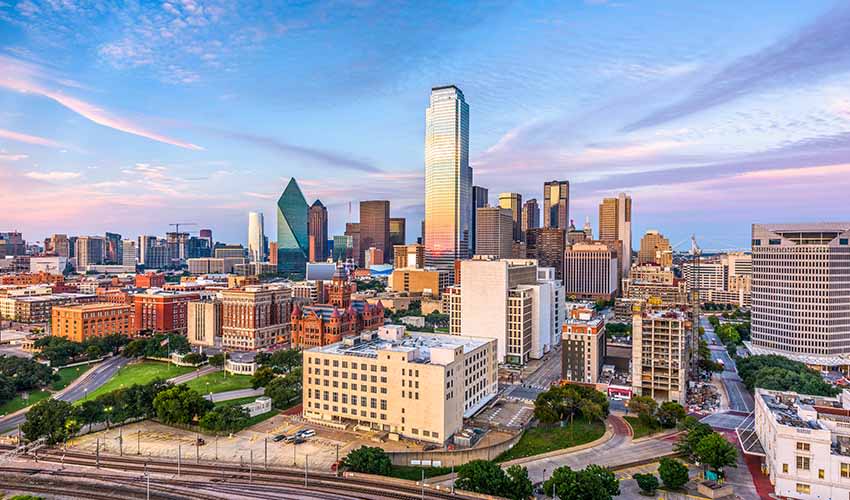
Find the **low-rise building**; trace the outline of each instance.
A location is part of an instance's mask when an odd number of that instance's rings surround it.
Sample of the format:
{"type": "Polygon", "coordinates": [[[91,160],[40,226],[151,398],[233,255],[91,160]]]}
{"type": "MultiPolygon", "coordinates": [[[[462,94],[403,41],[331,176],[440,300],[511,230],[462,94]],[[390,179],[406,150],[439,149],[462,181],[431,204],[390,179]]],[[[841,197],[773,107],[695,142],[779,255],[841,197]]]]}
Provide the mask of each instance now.
{"type": "Polygon", "coordinates": [[[53,306],[52,311],[52,324],[51,332],[53,336],[64,337],[75,342],[82,342],[92,337],[102,337],[110,335],[116,335],[133,336],[135,332],[133,322],[133,307],[129,305],[105,303],[90,303],[81,305],[63,306],[53,306]]]}
{"type": "Polygon", "coordinates": [[[152,288],[143,293],[135,294],[134,299],[135,316],[134,321],[136,331],[148,331],[152,333],[177,333],[186,334],[188,316],[187,307],[188,303],[200,299],[199,294],[194,292],[173,292],[155,288],[152,288]]]}
{"type": "Polygon", "coordinates": [[[224,371],[228,373],[240,375],[253,375],[257,368],[257,364],[255,360],[256,352],[231,352],[226,355],[224,371]]]}
{"type": "Polygon", "coordinates": [[[441,444],[462,428],[464,418],[472,416],[496,395],[498,388],[496,339],[420,333],[407,334],[403,326],[389,325],[333,344],[304,351],[303,394],[304,417],[313,421],[342,427],[351,425],[383,431],[412,439],[441,444]]]}
{"type": "Polygon", "coordinates": [[[56,306],[80,304],[95,302],[97,298],[95,295],[71,293],[61,293],[57,294],[0,298],[0,304],[4,301],[11,301],[11,305],[8,303],[1,307],[4,311],[4,318],[8,314],[13,306],[14,312],[9,319],[24,323],[50,323],[52,308],[56,306]]]}
{"type": "Polygon", "coordinates": [[[603,317],[597,314],[590,308],[574,308],[569,311],[569,318],[564,322],[562,332],[562,379],[570,381],[594,384],[598,382],[606,353],[605,322],[603,317]]]}
{"type": "Polygon", "coordinates": [[[395,292],[406,292],[412,295],[427,295],[435,297],[439,297],[442,290],[451,285],[451,277],[448,271],[431,268],[424,269],[420,268],[404,268],[394,270],[388,280],[388,289],[395,292]]]}

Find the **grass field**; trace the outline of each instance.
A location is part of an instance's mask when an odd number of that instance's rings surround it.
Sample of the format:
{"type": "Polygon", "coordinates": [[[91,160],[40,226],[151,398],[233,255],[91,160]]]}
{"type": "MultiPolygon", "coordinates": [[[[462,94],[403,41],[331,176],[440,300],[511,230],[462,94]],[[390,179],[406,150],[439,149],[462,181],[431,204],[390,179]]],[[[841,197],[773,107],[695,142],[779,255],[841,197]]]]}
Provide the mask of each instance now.
{"type": "Polygon", "coordinates": [[[601,421],[588,422],[582,419],[575,419],[572,425],[564,427],[557,426],[551,427],[535,427],[527,429],[516,445],[499,456],[496,461],[501,462],[572,447],[593,441],[601,437],[605,431],[605,424],[601,421]]]}
{"type": "Polygon", "coordinates": [[[77,366],[64,368],[59,369],[57,373],[60,379],[51,384],[51,390],[58,391],[64,389],[72,382],[78,378],[84,373],[91,368],[91,364],[77,366]]]}
{"type": "Polygon", "coordinates": [[[246,375],[238,375],[226,374],[223,372],[214,372],[186,382],[186,385],[202,394],[215,393],[241,389],[251,388],[251,377],[246,375]]]}
{"type": "Polygon", "coordinates": [[[389,476],[392,477],[414,481],[420,481],[422,478],[422,471],[424,470],[425,474],[425,478],[429,478],[443,475],[451,473],[452,469],[449,467],[425,467],[425,468],[413,466],[392,466],[389,476]]]}
{"type": "MultiPolygon", "coordinates": [[[[128,387],[135,384],[145,384],[152,381],[157,378],[167,379],[193,371],[193,367],[181,367],[163,362],[153,361],[144,361],[139,363],[130,364],[122,368],[108,381],[102,386],[88,394],[86,399],[96,397],[124,387],[128,387]]],[[[79,400],[76,404],[80,404],[79,400]]]]}
{"type": "Polygon", "coordinates": [[[0,415],[5,415],[16,411],[50,397],[51,393],[48,391],[40,390],[30,392],[28,400],[24,400],[20,395],[0,406],[0,415]]]}
{"type": "Polygon", "coordinates": [[[632,428],[633,434],[633,439],[636,439],[654,434],[661,431],[661,427],[653,427],[645,425],[638,417],[632,416],[625,416],[624,418],[632,428]]]}

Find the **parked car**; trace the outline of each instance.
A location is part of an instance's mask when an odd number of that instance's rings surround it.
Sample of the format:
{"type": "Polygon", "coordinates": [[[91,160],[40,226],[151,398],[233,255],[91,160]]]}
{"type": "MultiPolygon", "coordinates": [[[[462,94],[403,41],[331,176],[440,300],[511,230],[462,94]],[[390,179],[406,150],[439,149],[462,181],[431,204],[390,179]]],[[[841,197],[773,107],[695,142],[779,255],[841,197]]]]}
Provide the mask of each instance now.
{"type": "Polygon", "coordinates": [[[282,434],[274,436],[273,441],[275,442],[279,442],[287,438],[288,437],[284,434],[282,434]]]}
{"type": "Polygon", "coordinates": [[[297,435],[301,437],[306,438],[312,437],[316,435],[316,431],[312,429],[303,429],[299,431],[298,431],[297,435]]]}
{"type": "Polygon", "coordinates": [[[295,446],[296,445],[306,442],[306,439],[300,436],[296,436],[293,440],[292,442],[295,446]]]}

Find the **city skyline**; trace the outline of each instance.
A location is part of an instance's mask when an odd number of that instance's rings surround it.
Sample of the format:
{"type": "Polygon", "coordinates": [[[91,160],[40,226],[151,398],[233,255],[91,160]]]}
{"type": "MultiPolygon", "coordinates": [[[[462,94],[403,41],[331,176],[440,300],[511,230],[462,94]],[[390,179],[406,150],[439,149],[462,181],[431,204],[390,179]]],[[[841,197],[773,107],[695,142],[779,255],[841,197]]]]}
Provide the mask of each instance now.
{"type": "Polygon", "coordinates": [[[126,236],[166,233],[169,221],[190,220],[214,230],[218,241],[246,242],[245,217],[252,209],[268,213],[290,177],[297,177],[309,199],[322,199],[329,211],[329,237],[343,232],[350,202],[386,198],[410,229],[406,241],[415,241],[424,211],[424,109],[430,87],[457,83],[470,105],[470,159],[474,184],[488,188],[491,195],[514,190],[526,198],[543,199],[543,182],[557,178],[571,182],[571,218],[579,222],[589,214],[595,227],[598,201],[624,191],[635,198],[634,235],[657,227],[676,244],[695,231],[706,248],[748,247],[750,222],[828,220],[847,190],[850,140],[850,95],[846,90],[850,66],[850,8],[826,1],[775,9],[775,3],[719,4],[687,10],[649,1],[630,4],[594,1],[547,9],[533,5],[469,4],[443,9],[427,23],[423,5],[388,10],[367,3],[334,8],[313,4],[270,13],[254,6],[204,5],[188,2],[137,6],[132,13],[28,2],[0,5],[0,154],[0,184],[9,206],[0,231],[19,229],[28,241],[40,241],[53,233],[88,235],[116,231],[126,236]],[[647,22],[658,35],[650,41],[641,36],[647,22]],[[341,44],[359,49],[338,53],[341,44]]]}

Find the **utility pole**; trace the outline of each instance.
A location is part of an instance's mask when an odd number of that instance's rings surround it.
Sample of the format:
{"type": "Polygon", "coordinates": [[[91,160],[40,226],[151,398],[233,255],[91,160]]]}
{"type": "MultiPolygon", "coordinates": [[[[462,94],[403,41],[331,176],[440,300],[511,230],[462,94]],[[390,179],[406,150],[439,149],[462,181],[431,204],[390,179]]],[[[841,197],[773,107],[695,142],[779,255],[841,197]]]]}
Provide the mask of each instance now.
{"type": "Polygon", "coordinates": [[[147,469],[147,463],[145,463],[144,468],[144,477],[145,475],[147,485],[146,486],[146,500],[150,500],[150,477],[149,473],[147,469]]]}
{"type": "Polygon", "coordinates": [[[177,476],[180,477],[181,467],[181,445],[182,444],[178,443],[177,465],[177,476]]]}
{"type": "Polygon", "coordinates": [[[99,468],[100,466],[99,459],[99,448],[100,450],[99,442],[99,438],[96,438],[96,468],[100,469],[99,468]]]}
{"type": "Polygon", "coordinates": [[[336,466],[335,475],[339,477],[339,444],[336,444],[336,457],[335,468],[336,466]]]}
{"type": "Polygon", "coordinates": [[[119,428],[119,439],[118,437],[119,443],[119,456],[123,456],[123,426],[119,428]]]}
{"type": "Polygon", "coordinates": [[[264,469],[268,468],[267,458],[268,438],[267,436],[265,439],[264,437],[264,469]]]}
{"type": "Polygon", "coordinates": [[[196,441],[195,445],[196,453],[196,464],[199,464],[199,454],[200,442],[200,438],[199,434],[196,434],[196,441]]]}
{"type": "Polygon", "coordinates": [[[140,428],[137,432],[137,455],[140,455],[140,428]]]}
{"type": "Polygon", "coordinates": [[[218,435],[216,432],[215,439],[215,460],[218,461],[218,435]]]}
{"type": "Polygon", "coordinates": [[[424,468],[420,470],[422,474],[421,477],[421,499],[424,500],[425,496],[425,485],[424,478],[425,480],[424,468]]]}
{"type": "Polygon", "coordinates": [[[306,489],[308,482],[308,461],[309,455],[305,455],[305,468],[304,485],[306,489]]]}
{"type": "Polygon", "coordinates": [[[249,483],[252,482],[253,466],[253,449],[249,450],[249,483]]]}

